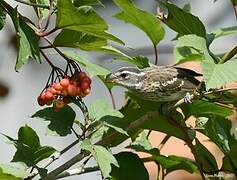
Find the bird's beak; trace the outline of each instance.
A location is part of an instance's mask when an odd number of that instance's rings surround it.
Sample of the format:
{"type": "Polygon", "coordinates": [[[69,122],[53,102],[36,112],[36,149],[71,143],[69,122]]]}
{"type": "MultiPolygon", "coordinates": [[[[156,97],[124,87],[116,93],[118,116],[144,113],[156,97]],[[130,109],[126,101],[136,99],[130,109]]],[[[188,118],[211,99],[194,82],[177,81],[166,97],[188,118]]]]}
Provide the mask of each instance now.
{"type": "Polygon", "coordinates": [[[106,77],[106,82],[112,83],[116,82],[117,76],[112,73],[110,75],[109,73],[106,77]]]}

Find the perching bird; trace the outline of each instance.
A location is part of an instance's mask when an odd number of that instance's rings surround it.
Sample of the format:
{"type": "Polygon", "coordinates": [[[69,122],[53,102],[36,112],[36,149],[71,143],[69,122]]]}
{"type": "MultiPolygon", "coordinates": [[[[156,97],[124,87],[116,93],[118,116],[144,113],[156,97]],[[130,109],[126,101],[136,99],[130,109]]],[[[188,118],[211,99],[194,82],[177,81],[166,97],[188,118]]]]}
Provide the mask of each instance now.
{"type": "Polygon", "coordinates": [[[133,92],[140,97],[146,100],[161,102],[176,101],[184,98],[184,101],[190,102],[190,95],[196,88],[200,83],[194,76],[200,76],[202,75],[191,70],[177,67],[157,66],[152,66],[144,69],[140,69],[133,67],[124,67],[119,69],[113,73],[109,74],[106,78],[107,82],[111,82],[122,86],[133,92]]]}

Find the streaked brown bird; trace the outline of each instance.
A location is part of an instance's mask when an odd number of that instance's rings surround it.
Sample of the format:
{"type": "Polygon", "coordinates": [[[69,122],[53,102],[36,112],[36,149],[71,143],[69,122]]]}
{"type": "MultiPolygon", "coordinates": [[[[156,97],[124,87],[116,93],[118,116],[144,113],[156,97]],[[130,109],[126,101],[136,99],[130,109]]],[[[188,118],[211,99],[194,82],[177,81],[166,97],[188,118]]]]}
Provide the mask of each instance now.
{"type": "Polygon", "coordinates": [[[153,101],[162,102],[176,101],[184,98],[184,102],[190,102],[190,95],[196,88],[200,83],[195,77],[202,75],[191,70],[177,67],[157,66],[152,66],[144,69],[140,69],[133,67],[125,67],[121,68],[114,72],[110,74],[106,77],[107,82],[111,82],[122,86],[133,92],[140,97],[144,99],[153,101]]]}

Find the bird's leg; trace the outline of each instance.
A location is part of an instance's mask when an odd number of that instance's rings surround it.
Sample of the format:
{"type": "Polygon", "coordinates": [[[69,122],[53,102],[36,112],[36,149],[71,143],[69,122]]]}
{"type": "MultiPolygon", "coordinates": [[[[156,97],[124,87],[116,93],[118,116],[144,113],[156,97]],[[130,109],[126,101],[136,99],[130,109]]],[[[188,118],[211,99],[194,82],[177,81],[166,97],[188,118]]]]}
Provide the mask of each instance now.
{"type": "Polygon", "coordinates": [[[192,96],[191,95],[189,92],[187,92],[183,99],[184,101],[184,103],[191,103],[192,96]]]}

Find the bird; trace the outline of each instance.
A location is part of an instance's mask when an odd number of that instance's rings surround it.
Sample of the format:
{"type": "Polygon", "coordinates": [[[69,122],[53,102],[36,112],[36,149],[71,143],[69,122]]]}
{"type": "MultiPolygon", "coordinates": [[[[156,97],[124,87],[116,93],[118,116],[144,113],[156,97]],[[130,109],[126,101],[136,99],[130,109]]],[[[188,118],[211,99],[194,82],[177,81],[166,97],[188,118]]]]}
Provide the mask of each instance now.
{"type": "Polygon", "coordinates": [[[116,71],[107,75],[106,81],[112,83],[125,87],[139,97],[146,100],[160,102],[168,102],[181,100],[183,98],[185,102],[191,102],[191,95],[200,83],[195,77],[203,75],[192,70],[179,67],[169,66],[154,66],[156,65],[146,68],[140,69],[136,67],[124,67],[120,68],[116,71]]]}

